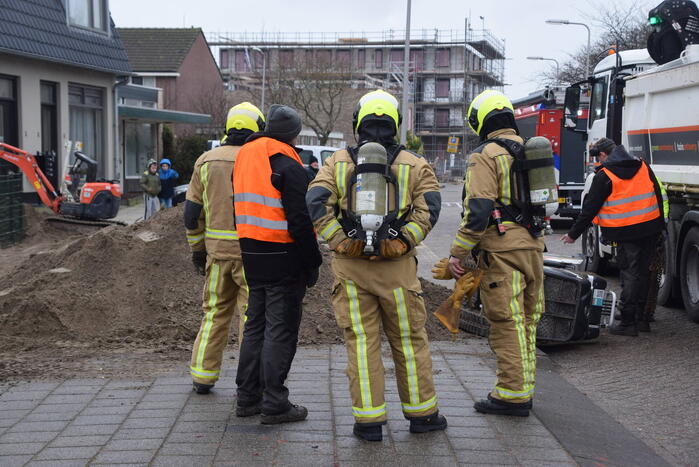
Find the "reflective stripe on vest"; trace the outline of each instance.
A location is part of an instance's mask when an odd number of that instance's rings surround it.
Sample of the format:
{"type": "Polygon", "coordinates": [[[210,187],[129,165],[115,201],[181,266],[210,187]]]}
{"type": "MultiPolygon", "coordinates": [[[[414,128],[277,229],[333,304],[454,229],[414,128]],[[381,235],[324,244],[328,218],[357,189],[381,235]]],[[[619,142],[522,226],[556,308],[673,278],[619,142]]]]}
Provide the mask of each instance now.
{"type": "Polygon", "coordinates": [[[603,205],[598,214],[593,221],[603,227],[624,227],[654,220],[662,215],[656,194],[654,184],[650,177],[650,173],[646,164],[642,162],[640,169],[631,179],[621,179],[605,168],[601,168],[612,182],[612,192],[603,205]]]}
{"type": "Polygon", "coordinates": [[[235,215],[236,224],[239,238],[244,238],[279,243],[292,243],[293,239],[288,232],[288,226],[281,199],[281,193],[271,183],[272,170],[268,159],[275,154],[282,154],[302,165],[300,158],[293,148],[286,144],[267,137],[262,137],[245,144],[237,155],[233,176],[235,215]]]}

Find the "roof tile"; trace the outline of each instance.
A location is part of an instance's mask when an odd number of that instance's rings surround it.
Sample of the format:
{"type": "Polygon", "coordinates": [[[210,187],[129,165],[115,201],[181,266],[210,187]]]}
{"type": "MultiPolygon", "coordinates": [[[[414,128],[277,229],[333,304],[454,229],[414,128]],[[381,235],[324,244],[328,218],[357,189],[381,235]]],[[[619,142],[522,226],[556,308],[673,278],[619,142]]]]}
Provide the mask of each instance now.
{"type": "Polygon", "coordinates": [[[61,0],[0,0],[0,52],[28,55],[73,65],[117,74],[130,72],[128,58],[115,27],[110,17],[110,35],[103,34],[71,27],[67,24],[66,13],[61,0]]]}
{"type": "Polygon", "coordinates": [[[203,31],[199,28],[117,28],[129,58],[129,62],[133,70],[137,72],[178,72],[183,61],[197,38],[203,31]]]}

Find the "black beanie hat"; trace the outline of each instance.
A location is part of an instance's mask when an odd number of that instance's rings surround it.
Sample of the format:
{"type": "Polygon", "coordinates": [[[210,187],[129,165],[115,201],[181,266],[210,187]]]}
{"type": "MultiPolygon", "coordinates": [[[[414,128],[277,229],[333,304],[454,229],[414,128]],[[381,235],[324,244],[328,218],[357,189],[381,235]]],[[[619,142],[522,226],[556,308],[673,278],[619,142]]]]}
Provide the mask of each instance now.
{"type": "Polygon", "coordinates": [[[613,151],[616,145],[611,139],[604,137],[594,143],[590,149],[590,156],[595,157],[599,157],[599,152],[604,152],[608,155],[613,151]]]}
{"type": "Polygon", "coordinates": [[[302,127],[302,122],[300,117],[296,111],[292,108],[284,105],[272,104],[266,117],[266,126],[263,132],[264,135],[281,141],[289,144],[301,131],[302,127]]]}

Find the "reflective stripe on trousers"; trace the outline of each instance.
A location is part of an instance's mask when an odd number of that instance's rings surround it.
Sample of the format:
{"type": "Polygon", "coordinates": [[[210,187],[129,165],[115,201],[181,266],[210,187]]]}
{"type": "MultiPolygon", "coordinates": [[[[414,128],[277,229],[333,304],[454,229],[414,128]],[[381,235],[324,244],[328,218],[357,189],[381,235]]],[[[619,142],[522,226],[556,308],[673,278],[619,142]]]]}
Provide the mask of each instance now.
{"type": "Polygon", "coordinates": [[[218,310],[217,306],[218,298],[216,292],[220,270],[218,264],[215,263],[211,265],[212,270],[209,279],[209,283],[207,284],[209,296],[209,310],[205,316],[205,322],[202,328],[202,336],[197,353],[196,364],[196,368],[202,368],[203,366],[204,355],[208,342],[214,318],[218,310]]]}
{"type": "Polygon", "coordinates": [[[190,363],[190,372],[194,381],[210,384],[219,378],[223,355],[225,349],[230,340],[229,331],[234,317],[238,314],[237,321],[239,341],[242,334],[248,298],[248,288],[241,260],[217,260],[208,258],[207,273],[203,296],[203,309],[204,313],[198,334],[193,346],[192,355],[190,363]]]}
{"type": "Polygon", "coordinates": [[[352,407],[353,414],[358,417],[366,417],[368,418],[380,416],[385,414],[385,403],[378,407],[373,407],[372,401],[371,388],[367,350],[367,337],[362,323],[356,286],[353,281],[345,281],[345,285],[349,302],[349,312],[352,325],[352,329],[356,337],[356,353],[359,382],[363,407],[352,407]]]}

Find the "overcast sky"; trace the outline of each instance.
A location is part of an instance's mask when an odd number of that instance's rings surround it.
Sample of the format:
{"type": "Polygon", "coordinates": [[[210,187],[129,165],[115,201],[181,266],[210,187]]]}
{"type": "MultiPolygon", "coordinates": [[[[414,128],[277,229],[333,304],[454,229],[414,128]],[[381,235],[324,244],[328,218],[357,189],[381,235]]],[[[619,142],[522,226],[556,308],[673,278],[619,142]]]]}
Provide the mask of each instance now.
{"type": "MultiPolygon", "coordinates": [[[[311,0],[271,0],[249,1],[220,0],[110,0],[110,8],[117,27],[201,27],[206,32],[257,32],[261,31],[286,32],[377,31],[391,29],[404,29],[406,16],[406,0],[355,0],[351,1],[311,0]]],[[[590,2],[575,0],[510,0],[488,1],[446,0],[412,0],[412,29],[464,29],[464,19],[470,15],[473,29],[480,29],[484,26],[496,36],[505,40],[507,56],[505,82],[511,84],[504,89],[511,98],[521,97],[541,87],[538,75],[549,67],[556,66],[551,62],[526,60],[526,56],[543,56],[565,61],[568,53],[585,44],[587,39],[586,28],[579,26],[556,26],[543,23],[546,18],[558,18],[590,23],[596,12],[583,10],[590,2]]],[[[593,43],[598,33],[593,26],[593,43]]],[[[626,4],[629,0],[611,0],[626,4]]],[[[635,3],[646,3],[642,0],[635,3]]]]}

